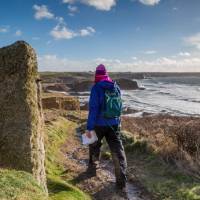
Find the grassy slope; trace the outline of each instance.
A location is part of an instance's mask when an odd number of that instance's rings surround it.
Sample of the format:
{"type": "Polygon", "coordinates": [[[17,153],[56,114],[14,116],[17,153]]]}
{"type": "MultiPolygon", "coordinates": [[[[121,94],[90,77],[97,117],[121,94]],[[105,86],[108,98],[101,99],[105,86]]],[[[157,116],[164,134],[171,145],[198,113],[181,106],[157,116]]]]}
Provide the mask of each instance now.
{"type": "MultiPolygon", "coordinates": [[[[61,145],[65,142],[68,135],[75,133],[76,124],[65,119],[60,117],[58,120],[51,125],[46,126],[46,135],[48,136],[48,140],[46,137],[46,165],[48,182],[49,198],[51,200],[90,200],[91,198],[87,195],[72,185],[61,179],[60,174],[65,170],[63,160],[64,155],[61,153],[60,149],[61,145]]],[[[34,179],[31,174],[21,171],[10,170],[4,169],[0,169],[0,199],[3,200],[45,200],[48,198],[44,192],[34,179]]]]}
{"type": "Polygon", "coordinates": [[[39,187],[37,183],[34,179],[31,174],[21,171],[10,170],[6,170],[0,169],[0,199],[3,200],[43,200],[47,199],[47,197],[43,191],[42,188],[39,187]]]}
{"type": "Polygon", "coordinates": [[[159,200],[200,200],[200,181],[196,180],[192,177],[185,174],[174,166],[171,165],[164,162],[159,156],[152,153],[148,150],[146,142],[134,141],[129,133],[129,137],[125,136],[124,139],[125,147],[127,154],[128,161],[129,167],[129,176],[135,176],[138,181],[151,193],[159,200]]]}
{"type": "Polygon", "coordinates": [[[50,197],[51,200],[90,200],[91,198],[77,188],[67,182],[60,177],[63,172],[65,171],[64,166],[64,156],[60,150],[60,148],[70,134],[75,134],[75,128],[78,125],[65,119],[60,117],[57,121],[53,122],[53,124],[49,125],[46,126],[46,133],[48,136],[47,144],[46,160],[47,174],[48,182],[48,186],[50,197]]]}

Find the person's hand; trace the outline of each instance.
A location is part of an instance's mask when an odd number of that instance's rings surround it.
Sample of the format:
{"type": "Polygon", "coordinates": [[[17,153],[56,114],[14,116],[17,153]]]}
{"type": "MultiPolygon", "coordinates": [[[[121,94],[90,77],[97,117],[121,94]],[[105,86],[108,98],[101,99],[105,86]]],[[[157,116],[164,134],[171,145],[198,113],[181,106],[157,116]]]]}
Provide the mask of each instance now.
{"type": "Polygon", "coordinates": [[[92,138],[92,135],[90,131],[88,130],[86,130],[85,133],[88,138],[92,138]]]}

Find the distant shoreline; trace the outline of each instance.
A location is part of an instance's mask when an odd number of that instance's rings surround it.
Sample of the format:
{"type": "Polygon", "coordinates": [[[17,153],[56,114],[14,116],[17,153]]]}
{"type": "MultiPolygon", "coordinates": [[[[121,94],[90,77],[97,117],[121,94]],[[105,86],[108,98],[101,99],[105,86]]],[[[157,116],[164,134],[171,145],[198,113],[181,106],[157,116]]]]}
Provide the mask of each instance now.
{"type": "MultiPolygon", "coordinates": [[[[112,76],[122,75],[126,76],[127,75],[129,76],[134,75],[145,78],[156,77],[180,77],[189,76],[200,77],[200,72],[110,72],[108,73],[112,76]]],[[[47,71],[43,71],[38,73],[42,76],[56,76],[60,75],[62,76],[71,75],[82,76],[87,75],[85,76],[90,76],[94,75],[94,72],[90,71],[92,72],[55,72],[47,71]]]]}

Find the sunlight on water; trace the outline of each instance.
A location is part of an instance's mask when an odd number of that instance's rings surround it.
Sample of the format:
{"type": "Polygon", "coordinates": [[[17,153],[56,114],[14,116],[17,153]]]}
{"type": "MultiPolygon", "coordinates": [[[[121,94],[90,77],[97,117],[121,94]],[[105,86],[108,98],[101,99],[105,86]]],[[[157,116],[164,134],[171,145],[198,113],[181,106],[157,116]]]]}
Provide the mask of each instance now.
{"type": "Polygon", "coordinates": [[[195,77],[191,78],[181,77],[183,78],[158,78],[139,80],[139,84],[145,87],[145,90],[129,91],[122,91],[125,106],[128,106],[134,109],[143,111],[147,112],[158,113],[162,112],[163,113],[167,113],[175,115],[200,115],[200,92],[199,88],[200,84],[200,80],[195,77]]]}

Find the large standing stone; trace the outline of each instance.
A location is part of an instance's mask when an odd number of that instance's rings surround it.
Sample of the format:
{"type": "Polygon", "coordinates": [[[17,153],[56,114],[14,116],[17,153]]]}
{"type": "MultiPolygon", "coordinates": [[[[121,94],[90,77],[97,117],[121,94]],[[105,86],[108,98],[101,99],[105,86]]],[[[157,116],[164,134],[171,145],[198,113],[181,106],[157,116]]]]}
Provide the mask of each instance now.
{"type": "Polygon", "coordinates": [[[43,138],[43,119],[40,94],[40,85],[37,70],[37,61],[35,52],[33,48],[23,41],[18,41],[12,45],[0,49],[0,167],[12,168],[18,170],[23,170],[32,173],[38,182],[46,189],[46,179],[44,163],[45,159],[45,154],[43,138]]]}

